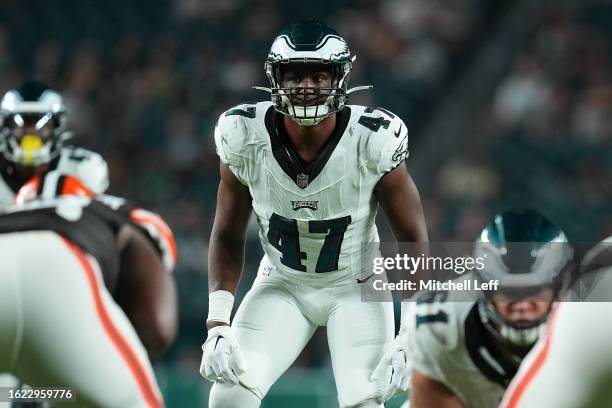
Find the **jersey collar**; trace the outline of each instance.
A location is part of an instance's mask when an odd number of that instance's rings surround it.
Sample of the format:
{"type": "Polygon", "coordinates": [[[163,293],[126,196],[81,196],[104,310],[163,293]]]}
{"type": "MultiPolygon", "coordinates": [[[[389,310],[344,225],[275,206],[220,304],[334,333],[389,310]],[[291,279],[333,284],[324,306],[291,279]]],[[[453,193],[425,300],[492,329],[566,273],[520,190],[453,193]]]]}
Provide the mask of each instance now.
{"type": "Polygon", "coordinates": [[[464,328],[466,347],[472,361],[483,375],[491,381],[497,383],[503,387],[506,388],[518,370],[519,364],[511,360],[500,350],[500,346],[492,337],[480,319],[478,312],[478,303],[474,304],[466,319],[464,328]]]}
{"type": "Polygon", "coordinates": [[[336,113],[336,126],[330,137],[326,142],[317,156],[312,162],[306,163],[300,158],[291,145],[289,137],[283,124],[283,115],[278,113],[272,105],[265,114],[265,123],[270,139],[273,155],[278,164],[300,189],[304,189],[308,187],[322,171],[343,135],[348,125],[351,114],[350,108],[346,106],[340,111],[336,113]]]}

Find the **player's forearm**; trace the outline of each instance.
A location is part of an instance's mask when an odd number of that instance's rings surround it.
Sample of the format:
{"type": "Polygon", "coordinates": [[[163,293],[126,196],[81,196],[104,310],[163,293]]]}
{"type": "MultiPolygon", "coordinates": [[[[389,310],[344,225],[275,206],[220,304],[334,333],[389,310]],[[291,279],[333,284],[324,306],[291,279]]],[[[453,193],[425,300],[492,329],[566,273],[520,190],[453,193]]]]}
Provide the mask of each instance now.
{"type": "Polygon", "coordinates": [[[130,226],[125,226],[120,232],[126,242],[121,252],[121,270],[126,272],[121,274],[115,296],[118,303],[129,318],[147,351],[152,359],[160,357],[176,338],[178,322],[178,310],[176,288],[173,275],[167,270],[161,258],[151,242],[138,230],[130,226]]]}
{"type": "MultiPolygon", "coordinates": [[[[130,319],[134,326],[151,360],[154,361],[162,357],[164,353],[172,344],[176,338],[177,330],[177,324],[173,319],[171,323],[160,325],[153,327],[144,317],[142,318],[132,315],[130,319]]],[[[171,320],[165,319],[169,322],[171,320]]]]}
{"type": "Polygon", "coordinates": [[[217,207],[214,224],[211,234],[208,261],[209,293],[217,291],[227,291],[234,295],[241,275],[244,259],[244,247],[246,239],[246,231],[251,212],[251,198],[248,188],[240,183],[228,167],[221,162],[220,167],[221,180],[217,196],[217,207]]]}
{"type": "Polygon", "coordinates": [[[413,372],[410,396],[410,408],[428,408],[432,407],[443,408],[464,408],[463,402],[443,384],[437,381],[424,376],[415,368],[413,372]]]}
{"type": "Polygon", "coordinates": [[[230,316],[234,300],[233,295],[235,294],[242,271],[242,267],[244,258],[244,240],[220,240],[213,231],[211,246],[209,253],[209,313],[206,325],[209,330],[216,326],[229,324],[230,316]]]}
{"type": "Polygon", "coordinates": [[[233,294],[235,293],[241,276],[244,260],[244,238],[240,239],[224,239],[213,232],[211,237],[208,266],[209,293],[221,290],[227,291],[233,294]]]}
{"type": "Polygon", "coordinates": [[[415,398],[412,393],[411,395],[410,408],[429,408],[433,407],[440,408],[466,408],[463,404],[459,399],[455,397],[441,398],[437,396],[433,396],[422,398],[420,396],[415,398]]]}
{"type": "Polygon", "coordinates": [[[161,357],[174,341],[177,333],[177,328],[176,307],[172,304],[167,311],[160,311],[150,305],[144,306],[135,301],[122,306],[122,307],[146,350],[151,360],[155,360],[161,357]]]}

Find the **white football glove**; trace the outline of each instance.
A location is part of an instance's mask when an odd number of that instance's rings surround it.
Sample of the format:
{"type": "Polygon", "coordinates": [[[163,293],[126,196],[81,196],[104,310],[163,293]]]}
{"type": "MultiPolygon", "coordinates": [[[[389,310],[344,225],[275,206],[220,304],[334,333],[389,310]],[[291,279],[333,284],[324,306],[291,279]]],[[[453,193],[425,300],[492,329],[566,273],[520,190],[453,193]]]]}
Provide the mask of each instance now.
{"type": "Polygon", "coordinates": [[[385,353],[371,376],[371,381],[378,383],[383,391],[383,402],[388,400],[402,392],[406,392],[410,384],[412,366],[408,361],[408,337],[400,332],[385,353]]]}
{"type": "Polygon", "coordinates": [[[220,326],[216,326],[210,329],[206,341],[202,346],[203,354],[200,369],[200,374],[209,381],[213,382],[218,381],[235,385],[239,384],[238,376],[246,371],[246,369],[241,350],[230,326],[224,325],[220,326]]]}

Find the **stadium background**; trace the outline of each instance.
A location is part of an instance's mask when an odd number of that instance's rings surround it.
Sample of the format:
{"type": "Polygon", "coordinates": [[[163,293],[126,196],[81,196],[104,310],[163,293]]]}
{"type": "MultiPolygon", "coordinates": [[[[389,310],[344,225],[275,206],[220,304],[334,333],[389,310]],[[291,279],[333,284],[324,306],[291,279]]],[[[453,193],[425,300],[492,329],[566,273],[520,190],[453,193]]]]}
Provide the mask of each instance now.
{"type": "MultiPolygon", "coordinates": [[[[212,134],[217,115],[237,103],[268,98],[249,87],[266,84],[262,65],[273,36],[288,23],[305,18],[323,19],[345,36],[357,58],[351,84],[374,84],[373,92],[356,96],[352,103],[382,106],[401,116],[410,128],[410,157],[407,162],[422,194],[431,240],[470,242],[491,214],[510,205],[535,206],[565,227],[573,240],[594,241],[609,235],[612,228],[611,184],[612,156],[612,4],[602,0],[549,1],[541,0],[349,0],[295,2],[266,0],[134,0],[118,1],[66,0],[55,1],[3,0],[0,4],[0,92],[4,92],[27,78],[39,79],[61,90],[67,99],[70,128],[76,132],[75,143],[101,152],[110,164],[112,193],[126,196],[162,213],[176,232],[180,255],[176,276],[180,294],[180,335],[175,345],[156,368],[169,407],[205,406],[209,385],[199,378],[200,345],[205,337],[204,319],[207,313],[207,243],[214,214],[218,169],[212,134]]],[[[327,407],[335,404],[335,391],[324,332],[320,331],[286,376],[271,391],[263,407],[327,407]]],[[[253,278],[261,252],[254,228],[250,229],[247,266],[239,293],[243,296],[253,278]]]]}

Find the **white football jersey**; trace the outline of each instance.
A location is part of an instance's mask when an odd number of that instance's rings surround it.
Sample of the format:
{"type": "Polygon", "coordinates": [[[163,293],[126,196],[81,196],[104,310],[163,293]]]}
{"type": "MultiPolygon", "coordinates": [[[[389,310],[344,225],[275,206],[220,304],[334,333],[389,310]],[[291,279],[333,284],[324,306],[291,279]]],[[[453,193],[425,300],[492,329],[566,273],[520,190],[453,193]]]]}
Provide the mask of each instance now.
{"type": "Polygon", "coordinates": [[[410,319],[415,322],[415,329],[409,331],[413,367],[425,376],[443,384],[465,403],[465,407],[480,408],[492,408],[498,406],[504,393],[505,389],[516,372],[520,363],[518,358],[510,360],[509,356],[501,352],[486,330],[479,317],[477,302],[452,301],[448,292],[426,292],[419,295],[415,305],[410,308],[410,319]]]}
{"type": "Polygon", "coordinates": [[[336,114],[337,125],[328,142],[313,162],[305,164],[293,150],[282,122],[283,115],[276,112],[270,101],[250,105],[240,105],[222,114],[215,129],[215,140],[220,160],[228,165],[239,181],[248,186],[252,199],[252,205],[259,227],[259,236],[265,252],[264,263],[269,263],[285,276],[313,283],[325,284],[360,275],[362,244],[379,241],[375,221],[378,204],[373,194],[374,188],[382,176],[402,163],[408,153],[408,131],[400,118],[382,109],[351,105],[336,114]]]}
{"type": "MultiPolygon", "coordinates": [[[[87,187],[97,194],[103,193],[108,188],[109,182],[108,167],[106,161],[99,154],[89,150],[81,148],[69,146],[63,146],[59,155],[52,163],[50,170],[56,170],[63,174],[75,176],[87,187]]],[[[0,170],[0,209],[6,208],[12,204],[16,193],[7,179],[10,175],[0,170]]]]}

